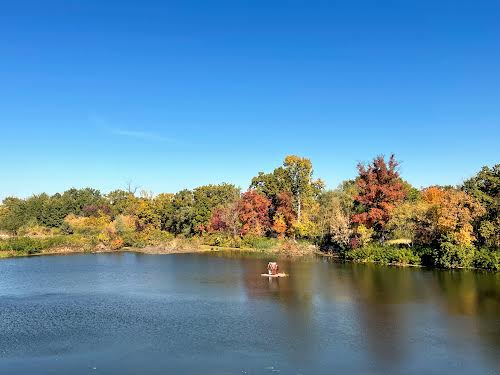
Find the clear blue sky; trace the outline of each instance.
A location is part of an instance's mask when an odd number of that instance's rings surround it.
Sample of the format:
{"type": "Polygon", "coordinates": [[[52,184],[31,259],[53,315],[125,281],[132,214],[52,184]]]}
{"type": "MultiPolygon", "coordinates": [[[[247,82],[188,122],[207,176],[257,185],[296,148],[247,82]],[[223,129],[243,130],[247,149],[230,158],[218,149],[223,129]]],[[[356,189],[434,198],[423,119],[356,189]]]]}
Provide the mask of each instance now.
{"type": "Polygon", "coordinates": [[[312,158],[316,172],[331,188],[355,174],[356,161],[367,161],[378,154],[397,153],[403,177],[418,187],[433,184],[457,184],[483,166],[500,163],[500,1],[492,1],[270,1],[121,1],[17,1],[4,1],[0,14],[0,199],[8,195],[24,196],[45,191],[52,193],[72,187],[92,186],[107,191],[124,186],[128,180],[154,192],[171,192],[207,183],[230,182],[245,188],[258,170],[269,171],[280,164],[285,154],[298,154],[312,158]]]}

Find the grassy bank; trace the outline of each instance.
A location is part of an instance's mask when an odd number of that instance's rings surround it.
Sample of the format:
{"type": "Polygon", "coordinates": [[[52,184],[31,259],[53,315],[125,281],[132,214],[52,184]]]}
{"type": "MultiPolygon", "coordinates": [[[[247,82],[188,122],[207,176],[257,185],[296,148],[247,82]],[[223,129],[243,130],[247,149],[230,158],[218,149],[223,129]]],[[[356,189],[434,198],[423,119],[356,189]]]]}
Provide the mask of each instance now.
{"type": "MultiPolygon", "coordinates": [[[[203,252],[221,250],[239,250],[249,252],[260,252],[284,256],[301,256],[312,255],[319,252],[317,247],[306,241],[249,236],[245,237],[199,236],[184,238],[153,232],[147,235],[135,236],[124,236],[123,240],[118,242],[110,241],[104,241],[98,236],[83,235],[79,234],[36,237],[20,236],[0,239],[0,258],[50,254],[93,253],[127,251],[132,251],[150,254],[162,254],[203,252]]],[[[455,246],[445,243],[440,248],[434,249],[426,247],[401,247],[394,245],[384,245],[374,244],[346,251],[337,252],[332,254],[342,260],[363,263],[377,263],[386,265],[407,266],[423,266],[439,268],[471,268],[484,269],[496,271],[500,271],[500,251],[494,250],[455,246]]]]}
{"type": "Polygon", "coordinates": [[[270,253],[280,255],[299,256],[315,254],[316,247],[305,241],[280,240],[275,238],[263,238],[253,237],[233,239],[223,239],[219,237],[201,237],[179,238],[168,236],[161,238],[153,236],[149,237],[125,238],[125,240],[118,243],[100,241],[99,236],[86,236],[73,234],[42,237],[35,237],[19,236],[0,239],[0,258],[40,255],[80,253],[95,253],[125,251],[132,251],[150,254],[160,254],[202,252],[218,250],[237,250],[270,253]]]}
{"type": "Polygon", "coordinates": [[[484,269],[496,271],[500,271],[500,250],[476,249],[474,247],[454,246],[444,242],[440,247],[435,249],[426,247],[401,248],[397,246],[385,245],[371,245],[347,251],[340,254],[343,259],[361,263],[378,263],[387,265],[410,266],[423,266],[448,269],[459,268],[469,268],[484,269]]]}

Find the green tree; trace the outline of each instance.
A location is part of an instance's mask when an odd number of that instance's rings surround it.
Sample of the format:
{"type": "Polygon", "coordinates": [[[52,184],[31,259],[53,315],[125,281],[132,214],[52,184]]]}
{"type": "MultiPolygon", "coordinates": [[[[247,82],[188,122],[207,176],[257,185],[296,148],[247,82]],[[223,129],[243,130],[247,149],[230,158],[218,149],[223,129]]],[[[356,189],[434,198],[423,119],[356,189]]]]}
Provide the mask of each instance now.
{"type": "Polygon", "coordinates": [[[263,193],[270,198],[275,206],[278,204],[278,195],[283,192],[291,193],[293,200],[293,206],[297,217],[297,221],[300,222],[304,203],[307,199],[316,199],[324,188],[324,183],[319,179],[313,181],[313,168],[310,159],[305,158],[293,155],[285,156],[285,158],[282,166],[277,168],[270,174],[265,174],[261,171],[257,176],[253,178],[250,187],[251,188],[263,193]]]}
{"type": "Polygon", "coordinates": [[[214,208],[236,201],[240,195],[240,190],[232,184],[223,183],[218,185],[207,185],[196,188],[193,192],[193,214],[191,226],[194,233],[202,233],[208,229],[214,208]]]}
{"type": "Polygon", "coordinates": [[[118,189],[113,191],[109,192],[105,197],[111,209],[111,213],[113,217],[120,215],[128,215],[132,214],[135,210],[135,206],[138,200],[134,195],[134,194],[128,191],[118,189]]]}
{"type": "Polygon", "coordinates": [[[194,212],[194,200],[193,191],[185,189],[180,191],[173,196],[171,204],[172,204],[172,214],[169,219],[166,220],[166,228],[172,233],[176,235],[182,234],[186,236],[192,234],[193,230],[193,225],[192,227],[194,212]]]}
{"type": "Polygon", "coordinates": [[[2,205],[2,214],[0,217],[0,229],[15,233],[18,229],[28,222],[29,218],[27,214],[26,205],[24,200],[14,197],[8,197],[3,200],[2,205]]]}
{"type": "Polygon", "coordinates": [[[474,224],[476,230],[480,235],[480,242],[490,247],[500,247],[500,164],[497,164],[491,168],[485,165],[478,174],[464,182],[463,189],[470,195],[477,199],[486,210],[486,214],[474,224]]]}
{"type": "Polygon", "coordinates": [[[154,198],[153,203],[155,212],[159,219],[160,230],[168,231],[169,227],[169,223],[173,214],[174,210],[173,204],[174,194],[164,193],[160,194],[154,198]]]}

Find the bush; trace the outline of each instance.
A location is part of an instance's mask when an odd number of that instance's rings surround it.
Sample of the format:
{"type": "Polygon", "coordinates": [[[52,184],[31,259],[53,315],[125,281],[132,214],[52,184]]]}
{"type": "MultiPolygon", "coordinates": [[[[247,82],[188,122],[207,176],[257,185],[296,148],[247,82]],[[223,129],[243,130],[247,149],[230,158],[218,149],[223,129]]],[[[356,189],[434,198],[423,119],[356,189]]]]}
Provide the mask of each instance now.
{"type": "Polygon", "coordinates": [[[70,214],[65,219],[65,221],[69,230],[75,233],[90,235],[98,234],[102,232],[107,229],[110,224],[110,220],[108,216],[103,215],[96,217],[83,217],[70,214]]]}
{"type": "Polygon", "coordinates": [[[228,234],[220,232],[213,232],[215,233],[205,234],[202,238],[203,244],[211,246],[220,247],[227,247],[238,248],[242,245],[242,241],[240,237],[234,237],[228,234]]]}
{"type": "Polygon", "coordinates": [[[116,239],[111,240],[110,245],[111,249],[116,250],[117,250],[123,247],[124,245],[124,241],[120,237],[114,238],[116,239]]]}
{"type": "Polygon", "coordinates": [[[390,246],[371,245],[347,251],[344,255],[346,259],[358,262],[376,262],[384,264],[414,265],[419,265],[421,262],[419,255],[415,254],[410,248],[401,248],[390,246]]]}
{"type": "Polygon", "coordinates": [[[52,237],[43,238],[21,237],[14,237],[3,240],[0,240],[0,251],[13,251],[22,254],[27,255],[39,253],[43,250],[65,246],[72,247],[78,247],[83,245],[81,238],[75,238],[68,236],[54,236],[52,237]]]}
{"type": "Polygon", "coordinates": [[[483,269],[487,269],[491,270],[500,271],[500,250],[491,250],[484,248],[481,249],[476,251],[474,255],[473,264],[474,267],[483,269]]]}
{"type": "Polygon", "coordinates": [[[440,246],[436,251],[434,255],[434,263],[437,267],[444,268],[462,268],[471,266],[474,258],[474,254],[475,250],[473,246],[469,245],[457,245],[450,242],[443,242],[440,246]]]}
{"type": "Polygon", "coordinates": [[[278,242],[279,241],[275,238],[270,238],[262,237],[251,235],[246,235],[242,240],[242,247],[248,247],[253,249],[264,250],[269,250],[276,246],[278,242]]]}

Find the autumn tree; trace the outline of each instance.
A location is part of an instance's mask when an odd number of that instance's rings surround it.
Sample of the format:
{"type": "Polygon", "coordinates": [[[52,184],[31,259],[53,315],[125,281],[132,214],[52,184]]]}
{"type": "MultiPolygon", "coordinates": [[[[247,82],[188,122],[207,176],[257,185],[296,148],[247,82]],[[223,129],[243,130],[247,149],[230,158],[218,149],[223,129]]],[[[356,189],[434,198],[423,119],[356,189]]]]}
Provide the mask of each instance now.
{"type": "Polygon", "coordinates": [[[318,219],[318,223],[320,230],[322,244],[325,246],[337,248],[344,248],[348,245],[352,230],[350,224],[350,213],[349,209],[350,205],[348,200],[343,201],[345,198],[342,191],[327,191],[320,196],[319,203],[320,209],[318,219]]]}
{"type": "Polygon", "coordinates": [[[274,211],[273,220],[273,230],[280,236],[288,235],[289,236],[294,236],[294,225],[297,219],[297,216],[294,210],[293,205],[293,199],[291,193],[283,192],[278,195],[277,200],[277,204],[274,211]]]}
{"type": "Polygon", "coordinates": [[[259,235],[265,234],[270,228],[270,213],[271,201],[264,195],[254,190],[249,190],[243,194],[237,205],[239,221],[241,222],[241,234],[244,235],[248,234],[259,235]]]}
{"type": "Polygon", "coordinates": [[[160,216],[157,211],[155,207],[153,199],[140,199],[137,205],[136,210],[137,221],[136,222],[136,226],[139,231],[143,230],[148,226],[159,229],[160,227],[160,216]]]}
{"type": "Polygon", "coordinates": [[[241,224],[239,218],[238,201],[234,201],[222,206],[218,207],[213,211],[209,226],[209,232],[220,232],[228,234],[234,238],[240,235],[241,224]]]}
{"type": "Polygon", "coordinates": [[[424,217],[425,221],[419,225],[420,236],[424,238],[429,242],[433,241],[445,241],[463,245],[471,245],[475,238],[473,232],[473,221],[485,214],[485,210],[479,202],[473,197],[462,191],[452,188],[445,188],[435,186],[427,188],[423,191],[422,196],[423,201],[428,205],[427,211],[424,217]]]}
{"type": "Polygon", "coordinates": [[[360,212],[353,215],[352,219],[354,223],[361,224],[368,228],[372,228],[377,231],[379,235],[384,236],[386,229],[386,225],[391,216],[392,211],[396,205],[404,199],[406,190],[399,176],[398,167],[399,163],[395,159],[394,155],[391,155],[387,163],[383,156],[378,156],[369,165],[358,164],[359,175],[356,181],[358,193],[355,198],[355,203],[360,212]]]}

